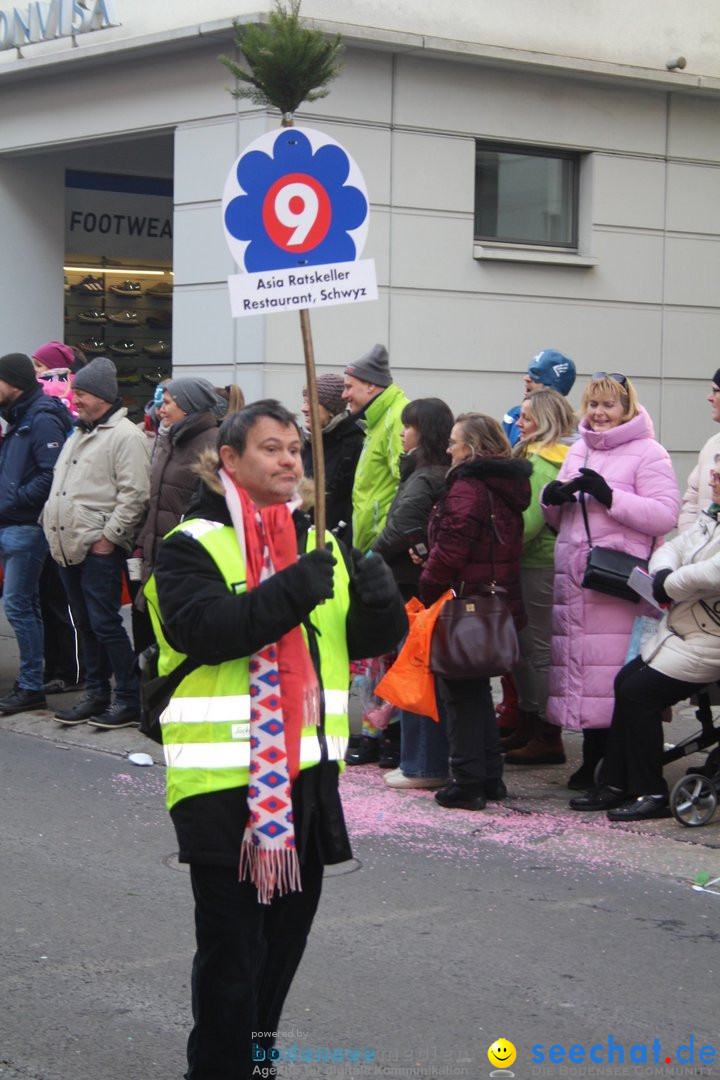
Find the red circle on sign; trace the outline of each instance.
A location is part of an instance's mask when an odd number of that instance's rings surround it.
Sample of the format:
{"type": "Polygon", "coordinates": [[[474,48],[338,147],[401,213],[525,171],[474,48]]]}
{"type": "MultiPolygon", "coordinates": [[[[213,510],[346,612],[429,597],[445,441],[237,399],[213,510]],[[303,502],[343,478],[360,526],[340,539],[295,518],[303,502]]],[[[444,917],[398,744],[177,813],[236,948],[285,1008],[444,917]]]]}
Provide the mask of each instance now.
{"type": "Polygon", "coordinates": [[[276,246],[287,252],[304,253],[317,247],[325,238],[329,230],[332,218],[332,210],[330,200],[325,189],[316,178],[306,174],[297,173],[284,175],[269,188],[263,203],[263,222],[268,236],[276,246]]]}

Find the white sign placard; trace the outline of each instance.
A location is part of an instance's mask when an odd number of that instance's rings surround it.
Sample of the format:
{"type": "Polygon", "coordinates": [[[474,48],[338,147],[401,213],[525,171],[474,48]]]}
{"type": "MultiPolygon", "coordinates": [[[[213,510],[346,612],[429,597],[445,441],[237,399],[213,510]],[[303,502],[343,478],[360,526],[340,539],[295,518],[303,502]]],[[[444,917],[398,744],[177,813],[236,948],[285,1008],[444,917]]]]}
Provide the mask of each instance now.
{"type": "Polygon", "coordinates": [[[229,172],[223,195],[223,222],[227,243],[237,264],[247,272],[229,277],[232,316],[237,317],[351,303],[378,299],[373,259],[359,260],[368,231],[369,200],[362,173],[340,143],[313,129],[290,127],[266,133],[247,146],[229,172]]]}
{"type": "Polygon", "coordinates": [[[228,279],[232,313],[235,317],[377,300],[377,290],[374,260],[355,261],[270,272],[261,272],[233,275],[228,279]]]}

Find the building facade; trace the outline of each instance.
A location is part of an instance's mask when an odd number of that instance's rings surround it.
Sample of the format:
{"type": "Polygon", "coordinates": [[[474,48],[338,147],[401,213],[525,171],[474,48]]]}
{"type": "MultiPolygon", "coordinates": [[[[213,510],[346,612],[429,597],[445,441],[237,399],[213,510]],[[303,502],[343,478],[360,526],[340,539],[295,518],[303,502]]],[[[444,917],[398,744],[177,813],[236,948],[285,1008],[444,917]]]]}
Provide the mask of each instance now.
{"type": "MultiPolygon", "coordinates": [[[[410,396],[442,395],[454,409],[475,408],[499,416],[521,397],[521,374],[536,351],[553,346],[572,356],[584,377],[602,369],[631,375],[684,482],[700,443],[713,431],[704,397],[720,361],[720,13],[714,0],[679,6],[666,0],[612,0],[590,7],[566,0],[454,0],[438,9],[417,0],[392,5],[366,0],[304,0],[303,15],[325,31],[342,33],[346,48],[344,70],[325,98],[299,111],[296,123],[321,130],[345,145],[364,173],[372,207],[365,256],[376,260],[379,301],[326,308],[312,314],[318,369],[338,370],[377,341],[387,343],[396,380],[410,396]]],[[[279,117],[237,101],[226,91],[231,77],[217,57],[233,50],[232,18],[261,19],[265,10],[245,0],[83,0],[15,5],[0,0],[0,289],[4,351],[28,351],[51,337],[90,343],[116,357],[129,403],[137,407],[160,376],[201,371],[217,382],[238,381],[248,397],[275,396],[298,408],[304,377],[298,314],[231,318],[226,277],[237,271],[224,240],[221,203],[226,176],[243,147],[279,123],[279,117]],[[97,281],[96,293],[80,290],[86,276],[97,281]]]]}

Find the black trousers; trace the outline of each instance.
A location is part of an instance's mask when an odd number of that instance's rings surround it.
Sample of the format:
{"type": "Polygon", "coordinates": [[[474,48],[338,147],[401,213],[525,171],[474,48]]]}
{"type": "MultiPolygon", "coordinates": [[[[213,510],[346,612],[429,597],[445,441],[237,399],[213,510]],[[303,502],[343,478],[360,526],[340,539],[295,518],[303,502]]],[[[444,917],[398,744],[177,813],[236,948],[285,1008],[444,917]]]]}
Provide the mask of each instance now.
{"type": "Polygon", "coordinates": [[[52,557],[48,555],[43,566],[39,584],[41,609],[44,631],[44,682],[59,677],[69,684],[76,684],[84,680],[83,646],[56,563],[52,557]]]}
{"type": "Polygon", "coordinates": [[[667,794],[667,785],[663,777],[662,768],[663,743],[662,710],[690,696],[697,688],[698,684],[674,679],[650,667],[639,656],[621,669],[614,681],[615,703],[601,775],[601,782],[617,788],[631,796],[667,794]]]}
{"type": "Polygon", "coordinates": [[[452,780],[461,785],[476,785],[490,779],[499,779],[502,775],[502,761],[496,717],[491,695],[489,678],[448,680],[436,677],[436,692],[440,712],[446,724],[449,744],[449,765],[452,780]]]}
{"type": "Polygon", "coordinates": [[[251,1080],[254,1066],[251,1045],[253,1041],[266,1050],[276,1041],[270,1036],[252,1037],[252,1032],[276,1032],[284,1001],[301,959],[320,898],[324,870],[314,844],[310,844],[302,870],[302,892],[288,894],[267,905],[258,904],[256,887],[245,881],[239,883],[237,867],[191,865],[191,879],[194,897],[197,948],[192,967],[192,1006],[194,1025],[188,1041],[188,1080],[251,1080]]]}

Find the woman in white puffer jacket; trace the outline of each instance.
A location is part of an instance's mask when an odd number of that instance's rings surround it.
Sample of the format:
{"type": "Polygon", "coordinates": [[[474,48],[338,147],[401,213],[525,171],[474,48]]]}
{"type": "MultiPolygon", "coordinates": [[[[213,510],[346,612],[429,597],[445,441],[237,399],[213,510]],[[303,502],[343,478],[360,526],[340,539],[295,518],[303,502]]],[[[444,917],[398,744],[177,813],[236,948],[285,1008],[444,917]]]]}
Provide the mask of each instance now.
{"type": "Polygon", "coordinates": [[[669,606],[652,637],[644,644],[641,656],[624,666],[615,679],[615,702],[608,742],[601,772],[601,786],[570,800],[572,810],[606,810],[610,821],[632,821],[669,816],[667,789],[662,773],[662,710],[690,696],[701,685],[720,679],[720,474],[712,472],[713,503],[699,514],[696,525],[656,550],[650,562],[655,600],[669,606]]]}

